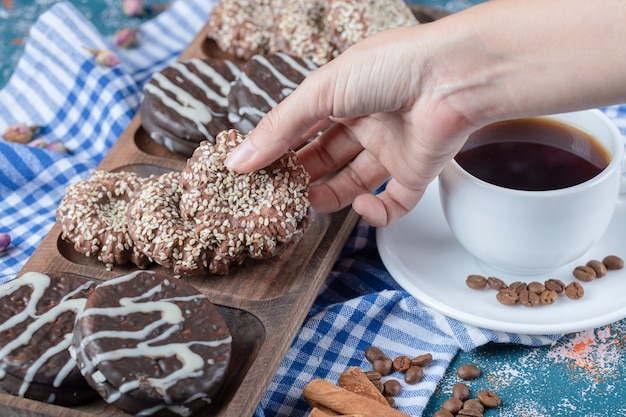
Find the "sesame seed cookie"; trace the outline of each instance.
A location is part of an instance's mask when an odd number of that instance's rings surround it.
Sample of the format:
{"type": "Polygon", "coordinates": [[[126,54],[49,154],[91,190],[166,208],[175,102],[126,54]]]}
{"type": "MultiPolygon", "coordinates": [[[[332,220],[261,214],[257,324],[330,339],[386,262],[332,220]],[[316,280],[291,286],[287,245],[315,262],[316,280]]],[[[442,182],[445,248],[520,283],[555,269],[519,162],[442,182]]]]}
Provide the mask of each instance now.
{"type": "Polygon", "coordinates": [[[148,267],[149,261],[145,255],[138,250],[128,232],[126,217],[126,210],[128,203],[143,180],[135,174],[130,172],[108,172],[101,170],[95,170],[90,177],[69,186],[56,211],[56,215],[62,229],[61,238],[71,243],[76,251],[88,257],[95,257],[109,268],[115,265],[123,265],[132,262],[140,268],[148,267]]]}
{"type": "Polygon", "coordinates": [[[220,260],[226,264],[242,256],[258,259],[268,258],[275,255],[286,246],[299,240],[308,224],[309,204],[308,196],[309,176],[292,150],[266,168],[246,174],[240,174],[225,168],[224,161],[231,150],[247,137],[233,129],[219,133],[215,145],[205,142],[201,144],[190,159],[181,174],[182,189],[180,207],[186,217],[195,220],[197,233],[201,241],[213,249],[215,256],[213,261],[216,265],[220,260]]]}
{"type": "Polygon", "coordinates": [[[211,253],[206,246],[201,243],[195,230],[195,223],[182,215],[179,208],[179,202],[181,193],[180,180],[180,171],[171,171],[164,174],[152,176],[145,180],[133,199],[129,202],[127,213],[128,229],[139,250],[159,265],[173,270],[175,274],[188,274],[209,271],[211,253]]]}
{"type": "Polygon", "coordinates": [[[338,51],[342,52],[355,43],[369,36],[387,29],[414,25],[419,23],[409,7],[403,0],[327,0],[326,27],[338,51]]]}

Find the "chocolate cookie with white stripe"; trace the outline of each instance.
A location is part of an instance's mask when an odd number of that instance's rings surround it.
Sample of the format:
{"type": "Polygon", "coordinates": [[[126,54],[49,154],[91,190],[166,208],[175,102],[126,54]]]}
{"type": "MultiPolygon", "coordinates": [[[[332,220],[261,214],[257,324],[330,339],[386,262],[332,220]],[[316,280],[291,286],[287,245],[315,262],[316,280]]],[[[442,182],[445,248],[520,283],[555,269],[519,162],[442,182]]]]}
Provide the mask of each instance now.
{"type": "Polygon", "coordinates": [[[190,156],[201,141],[207,140],[214,143],[214,137],[218,132],[231,127],[227,115],[228,109],[227,98],[231,85],[239,71],[238,67],[229,60],[192,58],[191,59],[174,63],[161,71],[154,74],[149,82],[144,87],[144,97],[139,110],[142,125],[154,141],[181,155],[190,156]]]}
{"type": "Polygon", "coordinates": [[[0,386],[13,395],[66,406],[77,405],[88,402],[98,397],[96,392],[88,386],[68,352],[76,316],[83,308],[95,286],[94,282],[72,274],[27,272],[21,276],[0,286],[0,379],[0,386]]]}
{"type": "Polygon", "coordinates": [[[97,286],[78,318],[70,350],[87,382],[109,403],[131,414],[149,416],[189,416],[199,411],[212,402],[224,382],[231,355],[232,338],[226,322],[220,312],[203,294],[182,280],[146,271],[140,271],[107,281],[97,286]]]}
{"type": "Polygon", "coordinates": [[[299,58],[283,53],[276,53],[265,56],[255,55],[244,65],[232,85],[228,98],[229,113],[228,117],[234,128],[246,134],[254,128],[264,115],[292,92],[304,79],[308,74],[318,67],[313,62],[305,58],[299,58]]]}

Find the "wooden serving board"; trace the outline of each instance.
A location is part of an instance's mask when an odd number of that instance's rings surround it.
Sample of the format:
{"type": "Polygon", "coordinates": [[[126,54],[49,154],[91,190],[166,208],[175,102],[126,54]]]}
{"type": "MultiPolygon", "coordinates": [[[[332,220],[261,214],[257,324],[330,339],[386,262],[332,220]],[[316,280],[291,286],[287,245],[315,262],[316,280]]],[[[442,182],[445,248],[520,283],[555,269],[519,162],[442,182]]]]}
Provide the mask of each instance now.
{"type": "MultiPolygon", "coordinates": [[[[218,307],[228,323],[233,338],[231,362],[227,378],[215,402],[197,416],[245,417],[253,414],[285,354],[298,331],[358,219],[358,215],[348,208],[331,215],[317,215],[299,243],[271,259],[253,262],[234,268],[225,276],[204,276],[182,277],[206,295],[218,307]]],[[[144,176],[182,169],[187,159],[152,141],[136,115],[97,168],[108,171],[132,171],[144,176]]],[[[118,266],[109,271],[99,262],[74,251],[71,245],[60,239],[61,227],[56,223],[24,266],[19,275],[29,271],[70,273],[90,278],[97,281],[106,280],[132,272],[135,268],[118,266]]],[[[0,392],[0,416],[41,417],[91,417],[95,416],[128,417],[126,413],[101,401],[71,408],[53,405],[10,395],[0,392]]],[[[218,57],[229,58],[207,39],[203,28],[179,57],[180,60],[196,57],[218,57]]],[[[420,20],[429,21],[440,17],[440,12],[433,9],[411,6],[420,20]]],[[[173,272],[155,265],[152,270],[167,274],[173,272]]]]}

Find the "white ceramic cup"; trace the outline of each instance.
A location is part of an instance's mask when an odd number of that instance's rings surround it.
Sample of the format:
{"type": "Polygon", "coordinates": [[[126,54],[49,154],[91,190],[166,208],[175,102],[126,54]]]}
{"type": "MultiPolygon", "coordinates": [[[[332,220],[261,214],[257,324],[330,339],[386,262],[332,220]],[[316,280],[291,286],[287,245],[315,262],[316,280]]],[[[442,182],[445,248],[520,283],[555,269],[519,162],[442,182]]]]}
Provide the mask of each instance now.
{"type": "Polygon", "coordinates": [[[601,237],[611,221],[620,192],[623,167],[624,143],[620,132],[606,115],[597,109],[545,116],[574,126],[592,135],[606,150],[610,156],[610,162],[604,170],[594,177],[582,183],[562,189],[543,191],[527,191],[505,188],[488,183],[468,173],[454,159],[447,165],[439,177],[440,194],[443,211],[449,226],[459,243],[478,260],[499,270],[524,275],[546,273],[572,262],[586,253],[601,237]]]}

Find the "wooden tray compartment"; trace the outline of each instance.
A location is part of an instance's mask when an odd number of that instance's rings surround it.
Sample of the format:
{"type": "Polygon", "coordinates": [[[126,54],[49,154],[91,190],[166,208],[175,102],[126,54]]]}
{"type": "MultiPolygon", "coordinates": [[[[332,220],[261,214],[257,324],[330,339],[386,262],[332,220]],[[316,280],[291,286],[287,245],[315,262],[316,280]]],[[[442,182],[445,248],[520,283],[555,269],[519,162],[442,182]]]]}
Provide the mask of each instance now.
{"type": "MultiPolygon", "coordinates": [[[[204,276],[182,277],[201,291],[218,307],[229,325],[233,338],[233,353],[228,376],[215,402],[196,416],[203,417],[214,416],[243,417],[252,415],[326,279],[337,257],[358,220],[358,215],[348,208],[331,215],[317,215],[299,243],[270,260],[252,262],[233,269],[227,276],[204,276]]],[[[97,168],[109,171],[132,171],[144,176],[182,169],[187,159],[152,141],[136,115],[97,168]]],[[[73,273],[97,280],[106,280],[134,271],[132,267],[115,267],[109,271],[100,263],[74,251],[72,247],[60,238],[61,228],[57,222],[52,228],[18,275],[28,271],[73,273]]],[[[4,417],[14,416],[27,417],[90,417],[97,416],[128,417],[128,414],[102,401],[72,408],[53,405],[14,396],[0,392],[0,415],[4,417]]],[[[230,58],[207,39],[204,27],[181,54],[179,60],[195,57],[209,57],[230,58]]],[[[432,8],[410,5],[419,21],[426,22],[442,17],[445,13],[432,8]]],[[[154,265],[150,269],[172,275],[170,270],[154,265]]]]}

